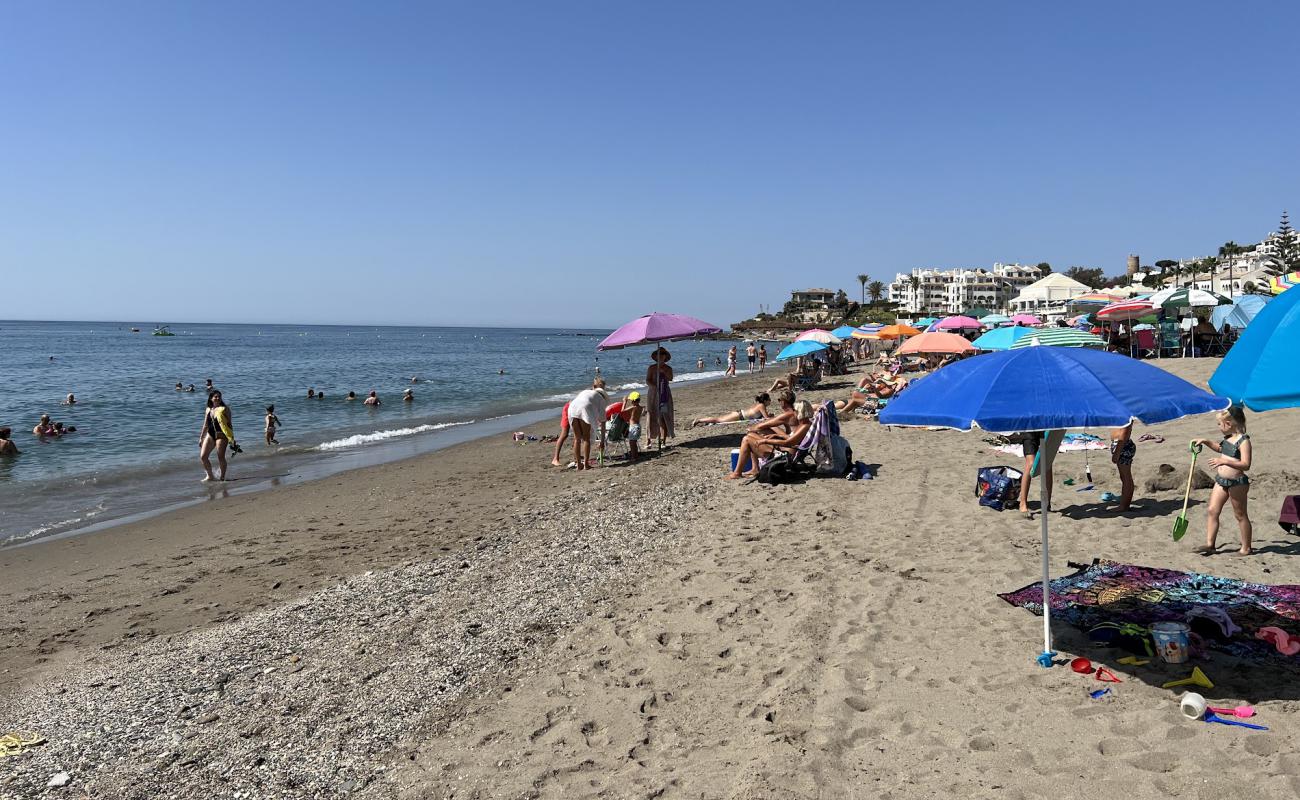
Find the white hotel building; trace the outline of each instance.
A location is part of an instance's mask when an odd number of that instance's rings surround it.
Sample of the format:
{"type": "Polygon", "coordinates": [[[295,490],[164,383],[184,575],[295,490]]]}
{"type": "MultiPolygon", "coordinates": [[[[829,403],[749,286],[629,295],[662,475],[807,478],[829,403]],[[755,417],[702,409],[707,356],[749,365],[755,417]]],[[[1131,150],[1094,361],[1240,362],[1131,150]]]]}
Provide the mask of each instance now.
{"type": "Polygon", "coordinates": [[[916,315],[956,314],[970,307],[981,307],[996,311],[1007,308],[1010,300],[1018,295],[1022,289],[1042,277],[1037,267],[1014,264],[998,264],[989,269],[955,269],[951,270],[917,269],[908,274],[898,273],[888,289],[889,300],[900,305],[900,310],[916,315]],[[912,277],[918,278],[914,289],[912,277]]]}

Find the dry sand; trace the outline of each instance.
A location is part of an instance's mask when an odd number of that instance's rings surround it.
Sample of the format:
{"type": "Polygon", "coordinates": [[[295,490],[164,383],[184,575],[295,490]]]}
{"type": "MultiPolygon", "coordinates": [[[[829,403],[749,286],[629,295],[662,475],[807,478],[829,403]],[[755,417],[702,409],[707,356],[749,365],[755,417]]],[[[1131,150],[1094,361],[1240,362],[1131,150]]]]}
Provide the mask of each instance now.
{"type": "MultiPolygon", "coordinates": [[[[72,780],[49,797],[692,797],[696,798],[1001,797],[1293,797],[1300,793],[1300,677],[1215,656],[1203,665],[1219,685],[1215,699],[1253,702],[1269,733],[1185,722],[1165,681],[1180,669],[1123,667],[1065,626],[1057,627],[1058,650],[1088,655],[1123,676],[1110,699],[1088,699],[1095,683],[1066,669],[1036,667],[1042,621],[994,596],[1034,581],[1039,565],[1038,522],[977,507],[972,492],[976,467],[1016,460],[992,451],[979,434],[899,430],[856,418],[844,428],[858,458],[881,466],[873,482],[825,480],[775,488],[721,481],[722,454],[738,440],[738,426],[680,427],[677,447],[640,465],[574,473],[549,468],[550,445],[516,445],[502,437],[266,494],[226,499],[101,533],[0,553],[0,730],[35,727],[51,743],[0,763],[0,797],[32,797],[60,769],[72,780]]],[[[1119,483],[1104,453],[1091,453],[1097,490],[1086,495],[1058,485],[1052,527],[1054,575],[1095,557],[1277,583],[1300,583],[1300,543],[1273,523],[1283,495],[1300,492],[1300,414],[1285,411],[1249,417],[1256,455],[1251,496],[1259,556],[1202,558],[1191,552],[1203,537],[1205,491],[1193,500],[1191,531],[1178,545],[1167,535],[1182,494],[1143,495],[1141,483],[1162,461],[1184,468],[1186,439],[1215,434],[1209,416],[1152,427],[1166,442],[1139,445],[1137,513],[1121,517],[1093,506],[1119,483]]],[[[738,407],[773,375],[743,378],[679,392],[679,418],[738,407]]],[[[1172,371],[1201,384],[1218,361],[1163,361],[1172,371]]],[[[1083,453],[1062,453],[1056,479],[1083,474],[1083,453]]],[[[846,395],[849,378],[809,397],[846,395]]],[[[1235,543],[1235,526],[1226,512],[1221,544],[1235,543]]]]}

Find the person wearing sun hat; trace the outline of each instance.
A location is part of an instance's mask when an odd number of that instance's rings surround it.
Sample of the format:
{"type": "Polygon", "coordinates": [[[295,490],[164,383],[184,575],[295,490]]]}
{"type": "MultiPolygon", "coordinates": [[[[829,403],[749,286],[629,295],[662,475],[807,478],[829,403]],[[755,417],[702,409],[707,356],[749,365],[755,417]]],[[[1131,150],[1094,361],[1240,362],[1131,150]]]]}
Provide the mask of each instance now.
{"type": "Polygon", "coordinates": [[[646,378],[648,407],[650,420],[649,427],[649,434],[652,439],[672,438],[675,434],[673,402],[670,384],[673,379],[673,369],[667,364],[671,357],[670,352],[661,346],[651,353],[652,363],[647,369],[646,378]]]}
{"type": "Polygon", "coordinates": [[[636,461],[639,457],[639,440],[641,433],[641,418],[643,411],[640,392],[632,391],[627,397],[623,405],[622,413],[626,418],[629,424],[626,436],[629,446],[629,461],[636,461]]]}

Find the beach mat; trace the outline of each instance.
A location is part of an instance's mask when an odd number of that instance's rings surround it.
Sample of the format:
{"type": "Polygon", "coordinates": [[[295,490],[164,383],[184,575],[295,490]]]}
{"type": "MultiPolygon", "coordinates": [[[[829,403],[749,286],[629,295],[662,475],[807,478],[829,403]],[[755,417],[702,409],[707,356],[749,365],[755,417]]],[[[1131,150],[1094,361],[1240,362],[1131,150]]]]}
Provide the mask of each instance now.
{"type": "MultiPolygon", "coordinates": [[[[1300,653],[1284,656],[1270,640],[1256,638],[1256,632],[1263,628],[1279,628],[1292,637],[1300,637],[1300,585],[1274,585],[1253,583],[1235,579],[1099,560],[1070,574],[1050,580],[1052,617],[1087,631],[1102,623],[1132,624],[1144,627],[1159,621],[1188,622],[1207,646],[1250,660],[1278,659],[1300,668],[1300,653]]],[[[997,595],[1008,603],[1042,615],[1042,584],[1036,582],[1014,591],[997,595]]]]}

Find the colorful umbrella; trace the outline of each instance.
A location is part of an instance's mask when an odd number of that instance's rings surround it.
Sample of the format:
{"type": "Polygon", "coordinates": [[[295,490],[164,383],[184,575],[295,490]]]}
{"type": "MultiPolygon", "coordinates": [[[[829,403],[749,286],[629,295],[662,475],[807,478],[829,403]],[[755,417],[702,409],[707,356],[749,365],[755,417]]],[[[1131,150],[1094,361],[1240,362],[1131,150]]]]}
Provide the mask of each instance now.
{"type": "Polygon", "coordinates": [[[1285,291],[1265,306],[1244,330],[1210,379],[1209,384],[1214,391],[1256,411],[1295,407],[1300,407],[1300,370],[1296,369],[1296,355],[1300,350],[1300,291],[1285,291]]]}
{"type": "Polygon", "coordinates": [[[1281,293],[1287,289],[1295,286],[1300,285],[1300,271],[1297,271],[1270,278],[1268,285],[1269,290],[1275,295],[1281,293]]]}
{"type": "Polygon", "coordinates": [[[852,338],[867,339],[876,339],[880,338],[877,334],[885,327],[883,324],[875,323],[870,323],[860,326],[851,334],[852,338]]]}
{"type": "Polygon", "coordinates": [[[937,331],[922,333],[911,338],[898,349],[898,354],[957,354],[969,352],[973,352],[975,348],[964,338],[955,334],[937,331]]]}
{"type": "Polygon", "coordinates": [[[1020,314],[1013,315],[1011,322],[1015,324],[1035,326],[1036,325],[1042,325],[1042,320],[1032,314],[1020,313],[1020,314]]]}
{"type": "Polygon", "coordinates": [[[924,327],[932,324],[938,321],[938,318],[934,317],[926,317],[918,320],[917,319],[915,324],[918,326],[924,327]]]}
{"type": "Polygon", "coordinates": [[[1000,327],[986,332],[971,343],[973,347],[979,350],[994,351],[1001,351],[1010,349],[1017,340],[1032,333],[1033,329],[1025,327],[1000,327]]]}
{"type": "Polygon", "coordinates": [[[990,327],[1005,324],[1011,322],[1011,318],[1005,315],[999,314],[990,314],[979,318],[980,323],[985,326],[990,327]]]}
{"type": "Polygon", "coordinates": [[[1218,306],[1211,311],[1210,319],[1216,330],[1222,331],[1226,325],[1237,328],[1246,328],[1258,313],[1267,305],[1271,298],[1266,296],[1258,295],[1243,295],[1234,299],[1233,304],[1226,306],[1218,306]]]}
{"type": "MultiPolygon", "coordinates": [[[[937,426],[968,430],[976,426],[997,433],[1053,431],[1070,428],[1119,428],[1137,419],[1148,425],[1224,408],[1228,403],[1161,369],[1124,356],[1081,348],[1029,347],[963,360],[914,383],[908,390],[895,397],[879,415],[879,422],[886,425],[937,426]]],[[[1038,663],[1045,668],[1052,665],[1049,573],[1050,559],[1046,470],[1051,466],[1050,454],[1040,467],[1041,533],[1044,644],[1038,663]]]]}
{"type": "Polygon", "coordinates": [[[979,319],[992,313],[991,310],[983,307],[973,307],[965,309],[961,313],[961,315],[973,318],[979,319]]]}
{"type": "Polygon", "coordinates": [[[639,318],[623,325],[601,341],[596,350],[601,351],[639,345],[695,338],[723,333],[722,329],[718,327],[689,316],[656,312],[639,318]]]}
{"type": "Polygon", "coordinates": [[[857,329],[853,326],[844,325],[831,330],[830,333],[836,337],[842,340],[850,338],[857,329]]]}
{"type": "Polygon", "coordinates": [[[876,332],[876,337],[880,339],[894,339],[918,335],[923,331],[911,326],[895,324],[884,327],[876,332]]]}
{"type": "Polygon", "coordinates": [[[946,317],[935,324],[935,330],[979,330],[982,326],[979,320],[968,316],[959,316],[946,317]]]}
{"type": "Polygon", "coordinates": [[[1106,341],[1090,333],[1071,328],[1056,327],[1030,330],[1029,335],[1020,338],[1011,347],[1016,348],[1036,346],[1075,347],[1104,347],[1106,341]]]}
{"type": "Polygon", "coordinates": [[[776,357],[778,361],[805,356],[815,352],[822,351],[828,349],[829,345],[812,339],[805,339],[796,341],[782,349],[776,357]]]}
{"type": "Polygon", "coordinates": [[[1155,308],[1150,302],[1143,300],[1129,300],[1106,306],[1095,313],[1099,319],[1111,321],[1123,321],[1137,319],[1151,314],[1155,308]]]}
{"type": "Polygon", "coordinates": [[[1122,299],[1120,296],[1103,292],[1095,292],[1072,298],[1069,302],[1070,304],[1085,305],[1107,305],[1122,299]]]}
{"type": "Polygon", "coordinates": [[[1232,304],[1231,299],[1219,294],[1198,289],[1185,287],[1173,287],[1153,293],[1147,300],[1152,306],[1169,309],[1178,308],[1187,308],[1210,307],[1232,304]]]}
{"type": "Polygon", "coordinates": [[[794,341],[815,341],[826,345],[841,344],[842,340],[837,336],[828,331],[821,329],[810,329],[796,337],[794,341]]]}

